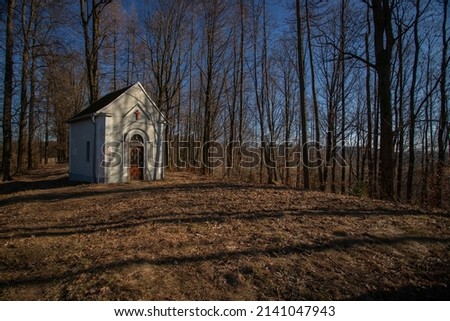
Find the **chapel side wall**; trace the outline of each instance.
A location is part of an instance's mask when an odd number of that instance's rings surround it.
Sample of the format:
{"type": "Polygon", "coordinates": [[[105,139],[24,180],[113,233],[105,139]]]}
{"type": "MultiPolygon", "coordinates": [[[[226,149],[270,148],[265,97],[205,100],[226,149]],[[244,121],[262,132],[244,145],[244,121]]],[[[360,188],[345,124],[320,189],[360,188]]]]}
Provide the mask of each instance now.
{"type": "Polygon", "coordinates": [[[94,153],[94,143],[93,139],[94,135],[94,127],[91,118],[70,123],[70,143],[69,166],[69,180],[76,181],[93,182],[93,165],[95,160],[94,153]]]}

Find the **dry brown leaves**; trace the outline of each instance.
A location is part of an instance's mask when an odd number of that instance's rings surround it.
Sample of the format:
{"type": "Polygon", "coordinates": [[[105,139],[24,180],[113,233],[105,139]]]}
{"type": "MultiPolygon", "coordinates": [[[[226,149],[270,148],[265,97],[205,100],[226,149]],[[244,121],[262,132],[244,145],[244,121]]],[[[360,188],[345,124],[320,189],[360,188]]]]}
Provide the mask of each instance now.
{"type": "Polygon", "coordinates": [[[107,185],[71,184],[67,182],[64,167],[49,167],[13,182],[0,185],[0,299],[31,300],[312,300],[343,299],[449,299],[450,219],[448,213],[379,201],[319,192],[305,192],[280,186],[255,185],[221,181],[188,173],[169,173],[166,181],[107,185]]]}

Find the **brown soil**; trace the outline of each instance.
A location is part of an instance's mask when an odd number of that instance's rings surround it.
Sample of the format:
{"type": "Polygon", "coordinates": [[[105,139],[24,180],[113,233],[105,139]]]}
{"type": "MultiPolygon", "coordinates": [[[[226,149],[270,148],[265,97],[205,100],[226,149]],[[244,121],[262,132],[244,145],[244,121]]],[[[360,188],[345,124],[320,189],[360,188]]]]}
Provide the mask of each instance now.
{"type": "Polygon", "coordinates": [[[397,204],[319,192],[305,192],[280,186],[255,185],[225,182],[188,173],[168,173],[165,181],[102,185],[68,183],[65,166],[54,166],[35,171],[12,182],[0,184],[0,300],[295,300],[392,299],[416,300],[425,299],[450,300],[450,216],[448,212],[420,209],[397,204]]]}

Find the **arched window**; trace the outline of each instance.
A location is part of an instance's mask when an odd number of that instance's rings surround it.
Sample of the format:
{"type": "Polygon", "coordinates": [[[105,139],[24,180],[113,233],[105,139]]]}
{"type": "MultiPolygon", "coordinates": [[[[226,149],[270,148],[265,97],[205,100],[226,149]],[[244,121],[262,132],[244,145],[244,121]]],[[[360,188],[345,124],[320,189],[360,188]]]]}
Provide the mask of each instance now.
{"type": "Polygon", "coordinates": [[[141,136],[138,134],[134,134],[131,138],[130,142],[133,143],[139,143],[143,144],[144,141],[143,140],[142,136],[141,136]]]}

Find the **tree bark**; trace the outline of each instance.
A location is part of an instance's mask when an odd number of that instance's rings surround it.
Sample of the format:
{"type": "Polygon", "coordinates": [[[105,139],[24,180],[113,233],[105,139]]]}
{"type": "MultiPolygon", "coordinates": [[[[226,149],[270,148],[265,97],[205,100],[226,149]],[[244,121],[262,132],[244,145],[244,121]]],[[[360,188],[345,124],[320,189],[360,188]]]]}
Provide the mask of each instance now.
{"type": "Polygon", "coordinates": [[[35,116],[36,94],[36,81],[35,77],[36,61],[36,51],[33,45],[32,55],[32,59],[30,71],[30,97],[29,110],[28,133],[28,170],[35,168],[34,159],[34,146],[35,124],[35,116]]]}
{"type": "Polygon", "coordinates": [[[100,37],[100,15],[102,11],[112,0],[91,0],[91,7],[88,11],[88,0],[80,0],[80,13],[83,30],[84,40],[85,57],[87,76],[89,91],[89,103],[91,104],[98,100],[99,96],[99,53],[101,45],[99,41],[100,37]]]}
{"type": "MultiPolygon", "coordinates": [[[[344,53],[345,49],[345,14],[346,0],[341,0],[340,25],[340,43],[341,65],[341,116],[341,157],[344,162],[346,158],[345,147],[345,132],[346,110],[346,105],[345,96],[346,94],[345,79],[346,81],[345,72],[346,74],[345,65],[344,53]]],[[[345,163],[340,166],[341,170],[341,194],[345,194],[346,190],[345,186],[346,170],[345,163]]]]}
{"type": "Polygon", "coordinates": [[[445,137],[445,131],[448,131],[447,124],[448,120],[447,103],[446,84],[447,66],[448,68],[447,57],[448,45],[449,39],[447,39],[447,22],[448,0],[443,0],[443,6],[444,12],[442,28],[442,38],[443,46],[442,53],[441,70],[442,74],[440,82],[440,114],[438,134],[438,156],[436,172],[434,202],[436,206],[442,206],[442,191],[443,187],[442,185],[445,161],[445,144],[448,137],[445,137]]]}
{"type": "Polygon", "coordinates": [[[12,179],[10,171],[11,161],[11,147],[12,139],[11,116],[11,109],[13,93],[12,83],[13,81],[13,64],[14,30],[14,12],[16,3],[15,0],[8,0],[7,7],[6,41],[4,79],[4,95],[3,118],[2,124],[3,130],[3,152],[2,157],[3,177],[3,181],[13,180],[12,179]]]}
{"type": "Polygon", "coordinates": [[[416,121],[415,100],[416,85],[417,73],[417,69],[419,61],[419,53],[420,47],[418,30],[418,26],[420,15],[420,0],[416,0],[416,14],[414,24],[414,60],[413,65],[411,85],[409,95],[409,136],[409,153],[408,172],[407,176],[406,197],[407,201],[411,203],[413,188],[413,183],[415,160],[415,126],[416,121]]]}
{"type": "Polygon", "coordinates": [[[21,24],[23,41],[22,56],[21,90],[20,101],[19,130],[17,160],[16,173],[22,173],[25,168],[25,157],[27,150],[27,133],[28,107],[29,107],[28,94],[29,65],[31,46],[31,30],[33,22],[35,18],[35,4],[32,0],[27,11],[27,1],[22,1],[21,12],[21,24]]]}
{"type": "Polygon", "coordinates": [[[399,29],[398,44],[398,54],[399,60],[398,79],[399,91],[398,114],[398,119],[399,141],[398,153],[397,166],[397,197],[400,201],[402,195],[403,177],[403,166],[404,144],[404,122],[403,118],[404,102],[404,85],[403,56],[404,52],[403,47],[403,31],[402,26],[400,21],[399,29]]]}
{"type": "Polygon", "coordinates": [[[302,16],[300,0],[296,0],[296,10],[297,32],[297,49],[298,69],[300,100],[301,131],[302,157],[303,181],[303,189],[310,189],[309,168],[309,155],[307,131],[306,99],[305,80],[304,60],[303,37],[303,30],[302,22],[303,18],[302,16]]]}
{"type": "Polygon", "coordinates": [[[318,160],[317,168],[320,187],[321,191],[325,191],[325,187],[323,175],[323,168],[320,164],[321,161],[323,161],[322,156],[320,144],[320,130],[319,113],[319,109],[317,95],[316,91],[315,70],[313,60],[313,52],[310,21],[311,17],[310,18],[309,4],[308,0],[306,0],[305,3],[306,16],[307,32],[307,36],[309,55],[309,59],[311,78],[311,89],[313,102],[314,112],[315,141],[316,152],[316,156],[318,160]]]}
{"type": "Polygon", "coordinates": [[[392,118],[391,91],[391,61],[394,39],[392,31],[391,10],[391,5],[389,0],[372,0],[372,7],[374,26],[375,57],[376,61],[375,65],[378,77],[378,96],[380,107],[381,133],[380,140],[380,190],[379,197],[383,199],[395,199],[393,184],[393,141],[392,118]]]}
{"type": "MultiPolygon", "coordinates": [[[[372,141],[373,143],[372,135],[373,131],[372,124],[372,118],[371,89],[371,73],[370,66],[366,63],[366,77],[365,81],[366,101],[367,123],[367,138],[366,151],[368,166],[368,193],[371,198],[374,194],[374,178],[372,147],[372,141]]],[[[369,20],[369,8],[368,6],[366,15],[367,23],[367,30],[365,36],[365,57],[368,62],[370,58],[369,47],[369,38],[371,31],[369,20]]]]}
{"type": "MultiPolygon", "coordinates": [[[[245,36],[244,13],[244,0],[240,0],[239,4],[240,10],[240,38],[239,61],[239,67],[240,71],[239,80],[239,143],[241,147],[243,143],[243,137],[244,117],[245,113],[244,112],[244,68],[245,46],[244,47],[245,40],[245,36]]],[[[241,160],[241,153],[239,153],[239,164],[241,160]]],[[[242,167],[238,166],[239,170],[239,174],[242,167]]]]}

